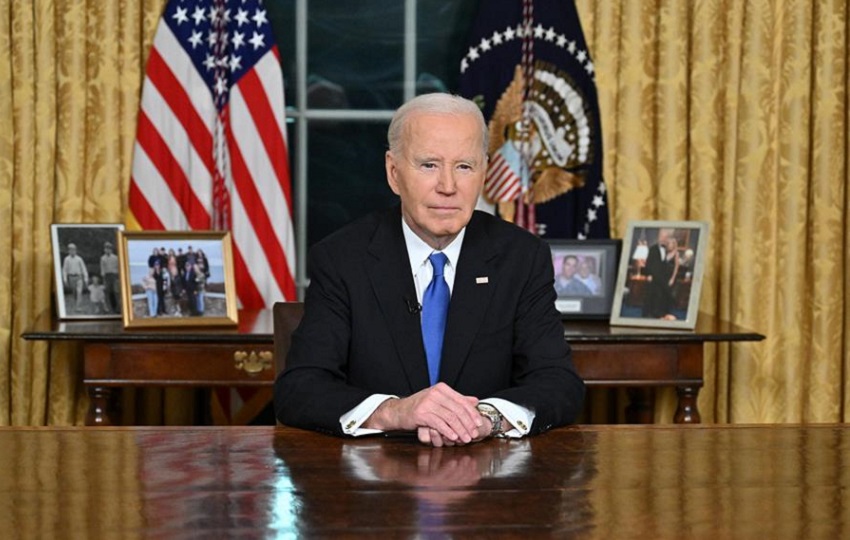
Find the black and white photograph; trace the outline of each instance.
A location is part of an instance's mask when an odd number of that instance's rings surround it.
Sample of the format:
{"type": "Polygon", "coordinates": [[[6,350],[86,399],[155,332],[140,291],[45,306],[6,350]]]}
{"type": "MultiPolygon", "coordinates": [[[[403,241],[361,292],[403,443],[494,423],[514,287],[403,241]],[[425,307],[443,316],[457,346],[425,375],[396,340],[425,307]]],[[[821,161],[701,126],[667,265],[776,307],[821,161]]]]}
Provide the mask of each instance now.
{"type": "Polygon", "coordinates": [[[620,240],[549,240],[555,277],[554,286],[557,294],[556,307],[563,318],[588,319],[606,319],[610,317],[619,254],[621,244],[620,240]]]}
{"type": "Polygon", "coordinates": [[[126,232],[121,234],[120,251],[122,273],[122,293],[128,307],[124,314],[124,327],[234,325],[238,322],[232,261],[230,233],[201,231],[182,232],[145,231],[141,232],[126,232]]]}
{"type": "Polygon", "coordinates": [[[621,259],[611,320],[612,325],[661,327],[693,329],[696,324],[704,264],[704,255],[707,245],[708,223],[695,221],[634,221],[629,223],[624,245],[627,249],[621,259]]]}
{"type": "Polygon", "coordinates": [[[117,234],[124,228],[122,224],[58,224],[51,224],[51,231],[57,306],[57,318],[62,319],[108,319],[120,318],[122,314],[122,304],[119,263],[117,253],[117,234]]]}

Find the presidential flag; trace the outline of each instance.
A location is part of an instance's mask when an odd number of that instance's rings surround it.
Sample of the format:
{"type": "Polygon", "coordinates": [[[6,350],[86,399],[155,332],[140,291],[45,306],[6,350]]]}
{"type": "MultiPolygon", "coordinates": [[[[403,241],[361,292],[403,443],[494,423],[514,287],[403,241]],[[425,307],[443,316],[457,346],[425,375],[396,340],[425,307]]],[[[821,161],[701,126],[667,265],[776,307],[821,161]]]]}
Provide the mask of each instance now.
{"type": "Polygon", "coordinates": [[[292,221],[292,197],[284,114],[284,90],[279,54],[262,0],[171,0],[167,5],[158,26],[148,60],[142,94],[129,195],[130,224],[146,230],[228,230],[232,233],[236,291],[241,307],[249,309],[270,308],[275,301],[295,300],[295,245],[292,221]]]}
{"type": "Polygon", "coordinates": [[[497,207],[500,215],[546,238],[608,238],[610,234],[606,187],[602,175],[602,142],[599,109],[594,77],[595,69],[586,44],[573,0],[482,0],[470,34],[469,44],[460,64],[459,93],[479,103],[488,122],[490,133],[490,159],[483,196],[497,207]]]}

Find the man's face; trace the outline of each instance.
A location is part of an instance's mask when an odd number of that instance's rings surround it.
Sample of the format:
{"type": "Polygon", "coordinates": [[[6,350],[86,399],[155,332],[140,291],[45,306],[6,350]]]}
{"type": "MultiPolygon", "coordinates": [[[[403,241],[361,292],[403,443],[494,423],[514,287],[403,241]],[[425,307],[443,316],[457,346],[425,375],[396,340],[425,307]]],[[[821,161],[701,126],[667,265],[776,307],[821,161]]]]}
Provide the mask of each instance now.
{"type": "Polygon", "coordinates": [[[408,120],[403,137],[403,144],[397,156],[387,151],[385,163],[388,182],[393,192],[400,196],[403,216],[406,222],[417,235],[433,248],[441,249],[450,243],[469,221],[482,188],[486,169],[486,159],[483,153],[480,126],[473,115],[458,115],[413,113],[408,120]]]}
{"type": "Polygon", "coordinates": [[[577,262],[575,258],[571,257],[564,258],[562,269],[562,274],[567,278],[572,278],[576,271],[577,262]]]}

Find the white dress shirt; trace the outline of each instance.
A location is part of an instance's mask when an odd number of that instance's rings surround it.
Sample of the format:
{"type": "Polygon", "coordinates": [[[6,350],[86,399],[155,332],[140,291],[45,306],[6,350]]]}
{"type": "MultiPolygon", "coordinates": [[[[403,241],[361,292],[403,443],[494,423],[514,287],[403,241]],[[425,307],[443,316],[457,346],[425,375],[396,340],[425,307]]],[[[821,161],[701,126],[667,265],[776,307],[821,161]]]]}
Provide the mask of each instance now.
{"type": "MultiPolygon", "coordinates": [[[[418,303],[421,305],[424,292],[433,277],[433,269],[428,258],[435,251],[413,232],[402,218],[403,232],[415,285],[418,303]]],[[[340,422],[344,432],[349,435],[357,436],[380,433],[380,430],[362,428],[360,427],[371,415],[379,405],[388,399],[397,399],[398,395],[374,394],[340,417],[340,422]]],[[[497,398],[480,399],[480,403],[487,403],[498,409],[504,418],[514,427],[504,434],[508,437],[518,438],[527,434],[534,419],[535,415],[532,411],[503,399],[497,398]]],[[[449,258],[443,272],[451,295],[456,273],[457,264],[465,232],[465,226],[453,241],[441,251],[449,258]]]]}

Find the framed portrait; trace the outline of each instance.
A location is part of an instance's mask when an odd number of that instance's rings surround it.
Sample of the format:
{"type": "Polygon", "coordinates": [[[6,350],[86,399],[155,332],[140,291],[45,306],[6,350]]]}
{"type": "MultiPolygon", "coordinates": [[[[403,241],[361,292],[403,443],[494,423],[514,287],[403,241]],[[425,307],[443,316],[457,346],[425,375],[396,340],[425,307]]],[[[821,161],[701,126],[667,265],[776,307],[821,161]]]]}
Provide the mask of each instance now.
{"type": "Polygon", "coordinates": [[[693,329],[696,325],[709,227],[707,223],[695,221],[633,221],[628,224],[627,234],[624,240],[624,255],[620,261],[613,309],[610,324],[615,325],[693,329]]]}
{"type": "Polygon", "coordinates": [[[557,294],[556,307],[564,319],[608,319],[611,314],[621,241],[615,240],[547,240],[550,246],[555,277],[554,286],[557,294]]]}
{"type": "Polygon", "coordinates": [[[125,227],[121,224],[69,224],[57,223],[51,225],[51,238],[54,266],[57,312],[58,319],[116,319],[122,316],[122,301],[119,263],[117,255],[118,233],[125,227]]]}
{"type": "Polygon", "coordinates": [[[119,234],[119,254],[122,292],[125,308],[123,318],[125,328],[144,327],[206,326],[234,326],[238,324],[231,237],[230,232],[212,231],[124,231],[119,234]]]}

